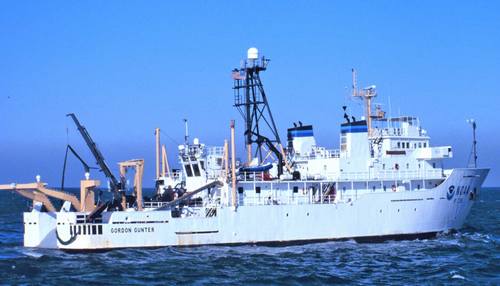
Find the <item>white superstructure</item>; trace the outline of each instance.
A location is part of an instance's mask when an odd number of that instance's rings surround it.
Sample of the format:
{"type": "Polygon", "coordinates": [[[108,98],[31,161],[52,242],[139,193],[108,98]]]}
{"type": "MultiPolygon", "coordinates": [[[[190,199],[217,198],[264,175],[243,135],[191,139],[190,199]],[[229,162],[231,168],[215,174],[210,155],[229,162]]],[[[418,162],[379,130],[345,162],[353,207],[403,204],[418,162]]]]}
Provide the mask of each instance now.
{"type": "MultiPolygon", "coordinates": [[[[311,125],[296,124],[287,130],[287,146],[278,153],[279,145],[269,145],[267,159],[275,152],[282,159],[268,164],[262,160],[252,159],[237,169],[234,158],[231,165],[229,143],[222,147],[207,147],[197,139],[179,146],[179,163],[182,169],[157,177],[157,197],[144,201],[137,199],[120,210],[109,207],[102,212],[73,210],[67,202],[60,211],[48,211],[38,203],[24,215],[26,247],[58,248],[70,251],[92,250],[131,247],[185,246],[190,245],[258,243],[290,243],[354,238],[363,241],[404,238],[431,237],[438,233],[459,229],[463,224],[490,169],[464,168],[446,169],[443,161],[453,156],[452,146],[432,146],[428,135],[416,117],[408,116],[389,118],[379,109],[372,115],[371,100],[376,96],[375,87],[370,87],[360,94],[368,101],[365,117],[358,120],[345,114],[345,122],[340,125],[339,149],[331,150],[317,145],[311,125]],[[280,171],[279,164],[285,169],[280,171]]],[[[257,50],[248,51],[253,65],[258,59],[257,50]]],[[[258,143],[273,141],[256,134],[258,143]]],[[[232,72],[237,81],[249,76],[232,72]]],[[[99,207],[90,202],[92,210],[99,207]]]]}
{"type": "MultiPolygon", "coordinates": [[[[300,179],[292,179],[290,174],[281,179],[269,177],[262,172],[241,173],[237,174],[236,205],[232,206],[230,178],[225,178],[223,148],[208,148],[201,144],[188,145],[190,153],[199,155],[187,159],[184,149],[180,150],[180,162],[183,167],[182,176],[187,191],[196,189],[218,179],[222,181],[222,187],[213,187],[199,192],[186,201],[163,209],[170,202],[144,202],[145,211],[130,208],[125,211],[103,212],[98,222],[86,222],[87,213],[63,211],[49,214],[37,208],[25,214],[25,246],[52,247],[70,250],[85,250],[130,247],[151,247],[175,245],[301,242],[351,238],[370,241],[379,239],[425,237],[461,228],[478,194],[489,169],[442,169],[442,160],[451,156],[450,147],[431,147],[428,136],[422,132],[407,136],[411,131],[404,128],[382,129],[380,144],[373,144],[367,137],[363,122],[343,125],[341,135],[346,145],[339,150],[328,150],[314,145],[304,148],[311,152],[295,153],[292,157],[295,162],[293,172],[300,172],[300,179]],[[366,143],[364,159],[354,152],[351,144],[361,144],[366,143]],[[369,146],[382,146],[372,156],[369,146]],[[214,164],[207,163],[215,153],[214,164]],[[186,170],[187,163],[191,166],[192,172],[186,170]],[[354,163],[360,164],[359,168],[351,167],[354,163]]],[[[297,141],[303,140],[310,132],[299,133],[289,130],[292,134],[292,146],[300,146],[297,141]]],[[[399,122],[404,124],[408,118],[402,118],[399,122]]],[[[302,130],[313,130],[306,126],[302,126],[302,130]]]]}

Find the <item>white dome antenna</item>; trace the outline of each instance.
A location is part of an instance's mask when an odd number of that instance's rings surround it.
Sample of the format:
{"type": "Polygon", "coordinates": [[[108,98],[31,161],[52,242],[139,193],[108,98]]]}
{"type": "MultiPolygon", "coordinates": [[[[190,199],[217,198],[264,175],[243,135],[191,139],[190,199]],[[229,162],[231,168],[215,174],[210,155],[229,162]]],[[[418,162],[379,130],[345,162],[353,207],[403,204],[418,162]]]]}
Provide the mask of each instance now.
{"type": "Polygon", "coordinates": [[[258,54],[258,49],[254,47],[252,47],[248,49],[247,54],[247,59],[250,60],[254,60],[258,59],[259,55],[258,54]]]}

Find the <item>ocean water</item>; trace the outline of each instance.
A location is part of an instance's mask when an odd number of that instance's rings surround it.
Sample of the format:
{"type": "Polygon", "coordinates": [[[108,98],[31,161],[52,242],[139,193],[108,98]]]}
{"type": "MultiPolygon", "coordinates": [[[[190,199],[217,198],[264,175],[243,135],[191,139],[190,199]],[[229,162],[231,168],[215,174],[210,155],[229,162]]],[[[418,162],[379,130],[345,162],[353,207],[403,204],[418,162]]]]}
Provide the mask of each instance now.
{"type": "Polygon", "coordinates": [[[360,244],[353,241],[318,243],[295,246],[273,247],[247,245],[226,247],[209,246],[186,248],[167,247],[156,249],[125,249],[93,254],[70,254],[60,251],[22,248],[22,211],[26,209],[28,202],[9,192],[0,194],[0,284],[27,285],[47,284],[52,285],[88,284],[92,283],[129,285],[134,284],[169,285],[187,284],[204,285],[231,285],[242,284],[265,285],[322,285],[327,284],[386,285],[500,285],[500,188],[483,189],[463,229],[456,233],[439,235],[436,239],[405,241],[390,241],[372,244],[360,244]]]}

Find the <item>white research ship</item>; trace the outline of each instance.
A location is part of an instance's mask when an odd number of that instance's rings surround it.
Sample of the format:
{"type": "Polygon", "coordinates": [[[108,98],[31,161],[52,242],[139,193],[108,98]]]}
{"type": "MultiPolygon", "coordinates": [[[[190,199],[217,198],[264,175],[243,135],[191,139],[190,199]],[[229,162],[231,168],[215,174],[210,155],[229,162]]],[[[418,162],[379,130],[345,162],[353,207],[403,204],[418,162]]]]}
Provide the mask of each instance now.
{"type": "Polygon", "coordinates": [[[235,155],[235,129],[232,121],[230,144],[226,141],[223,147],[206,147],[196,139],[189,145],[186,131],[186,143],[178,147],[181,170],[170,173],[164,147],[160,150],[158,129],[156,155],[157,192],[155,198],[142,199],[142,184],[143,160],[132,160],[120,163],[120,180],[115,179],[85,128],[73,117],[103,172],[109,178],[113,199],[105,203],[96,198],[95,190],[99,183],[88,176],[81,183],[80,197],[47,188],[44,183],[2,185],[0,189],[13,191],[33,200],[33,210],[24,213],[24,243],[25,247],[57,248],[69,251],[95,251],[115,248],[210,245],[223,244],[279,244],[348,239],[360,241],[424,238],[461,228],[490,169],[466,168],[443,169],[443,160],[452,157],[452,148],[448,146],[432,147],[428,136],[417,118],[409,116],[387,118],[380,108],[372,109],[372,101],[376,94],[375,87],[358,90],[353,76],[353,95],[362,98],[366,104],[365,117],[358,120],[344,113],[345,122],[340,125],[340,150],[330,150],[316,145],[312,126],[299,123],[288,129],[286,149],[282,147],[260,78],[260,72],[266,70],[268,59],[257,57],[257,49],[251,48],[248,52],[248,60],[241,68],[233,70],[235,97],[235,104],[245,119],[246,164],[237,163],[235,155]],[[126,194],[126,171],[129,167],[136,170],[132,194],[126,194]],[[56,210],[49,197],[64,201],[61,210],[56,210]]]}

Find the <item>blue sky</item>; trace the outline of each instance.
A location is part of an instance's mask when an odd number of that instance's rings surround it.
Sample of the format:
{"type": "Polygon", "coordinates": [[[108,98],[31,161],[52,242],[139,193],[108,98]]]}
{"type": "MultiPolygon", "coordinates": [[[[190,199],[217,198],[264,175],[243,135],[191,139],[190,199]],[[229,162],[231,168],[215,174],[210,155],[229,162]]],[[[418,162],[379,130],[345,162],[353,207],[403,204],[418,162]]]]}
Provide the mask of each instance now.
{"type": "MultiPolygon", "coordinates": [[[[418,116],[432,138],[433,145],[453,145],[455,158],[445,164],[449,167],[466,166],[471,146],[471,130],[465,120],[474,117],[478,123],[479,165],[493,168],[485,185],[500,186],[500,159],[498,125],[495,119],[500,107],[498,88],[500,76],[500,4],[496,1],[289,1],[176,1],[32,1],[2,1],[0,12],[0,183],[33,181],[36,173],[53,186],[59,185],[65,147],[69,142],[92,163],[90,155],[66,113],[75,112],[98,143],[111,167],[117,171],[117,161],[135,158],[146,158],[145,185],[151,187],[154,175],[154,127],[162,128],[171,160],[175,158],[176,145],[183,140],[183,118],[189,118],[191,133],[210,145],[220,145],[229,135],[229,119],[237,119],[238,144],[243,142],[241,117],[233,107],[231,69],[238,66],[248,47],[255,46],[272,61],[262,78],[282,137],[293,121],[313,122],[319,145],[338,147],[339,125],[342,121],[341,105],[347,104],[360,114],[360,104],[348,98],[352,66],[358,70],[360,86],[376,84],[379,92],[378,101],[386,105],[390,99],[393,115],[409,114],[418,116]]],[[[72,159],[68,181],[75,187],[82,176],[81,167],[72,159]]]]}

